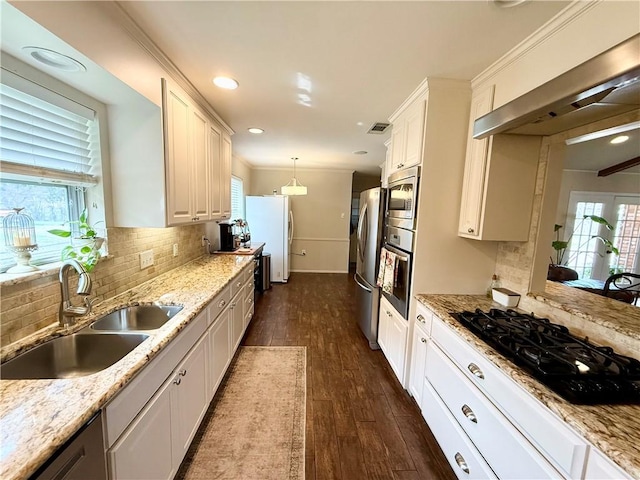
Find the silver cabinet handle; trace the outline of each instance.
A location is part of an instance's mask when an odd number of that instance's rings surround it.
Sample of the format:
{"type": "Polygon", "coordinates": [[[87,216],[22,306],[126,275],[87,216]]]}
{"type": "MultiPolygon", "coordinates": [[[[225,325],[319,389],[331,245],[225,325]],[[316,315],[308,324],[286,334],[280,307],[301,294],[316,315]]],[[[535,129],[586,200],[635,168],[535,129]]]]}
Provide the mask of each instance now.
{"type": "Polygon", "coordinates": [[[386,312],[387,316],[391,317],[392,315],[390,311],[389,313],[388,309],[386,312]]]}
{"type": "Polygon", "coordinates": [[[178,373],[179,376],[185,376],[187,372],[187,370],[185,369],[181,369],[178,373]]]}
{"type": "Polygon", "coordinates": [[[176,385],[180,385],[181,381],[181,379],[182,378],[178,377],[172,382],[176,385]]]}
{"type": "Polygon", "coordinates": [[[421,337],[420,340],[422,343],[426,343],[427,341],[425,338],[421,337]]]}
{"type": "Polygon", "coordinates": [[[232,308],[232,309],[236,307],[237,305],[237,303],[236,302],[232,302],[230,308],[232,308]]]}
{"type": "Polygon", "coordinates": [[[468,233],[474,233],[474,229],[472,228],[468,228],[468,233]]]}
{"type": "Polygon", "coordinates": [[[239,282],[241,281],[237,282],[236,286],[239,287],[241,286],[241,282],[239,282]]]}
{"type": "Polygon", "coordinates": [[[248,302],[249,304],[253,303],[253,299],[251,298],[249,298],[248,302]]]}
{"type": "Polygon", "coordinates": [[[226,304],[226,301],[224,300],[222,300],[218,305],[219,308],[223,308],[226,304]]]}
{"type": "Polygon", "coordinates": [[[483,373],[481,369],[475,364],[474,363],[470,363],[467,368],[472,374],[478,378],[483,379],[485,378],[483,373]]]}
{"type": "Polygon", "coordinates": [[[456,461],[456,462],[461,469],[461,470],[467,474],[471,473],[466,462],[463,456],[458,452],[457,452],[454,457],[456,461]]]}
{"type": "Polygon", "coordinates": [[[417,315],[417,320],[424,324],[426,324],[426,321],[424,317],[420,314],[417,315]]]}
{"type": "Polygon", "coordinates": [[[461,408],[462,411],[465,416],[472,422],[477,424],[478,422],[477,418],[475,414],[471,408],[468,405],[464,404],[461,408]]]}

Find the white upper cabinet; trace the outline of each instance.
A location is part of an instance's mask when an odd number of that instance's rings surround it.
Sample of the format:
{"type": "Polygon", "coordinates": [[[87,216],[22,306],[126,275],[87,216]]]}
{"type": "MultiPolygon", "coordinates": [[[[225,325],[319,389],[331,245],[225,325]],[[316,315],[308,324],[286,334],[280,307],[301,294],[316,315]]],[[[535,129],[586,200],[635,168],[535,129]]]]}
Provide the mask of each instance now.
{"type": "Polygon", "coordinates": [[[501,134],[478,140],[473,139],[473,125],[476,119],[492,110],[494,93],[494,85],[473,94],[472,99],[459,224],[459,236],[481,240],[508,241],[528,241],[530,221],[541,141],[540,137],[534,136],[501,134]]]}
{"type": "Polygon", "coordinates": [[[210,154],[209,187],[209,211],[210,219],[214,220],[230,218],[230,207],[231,197],[230,193],[231,171],[231,142],[228,135],[222,133],[216,124],[210,124],[209,129],[209,150],[210,154]]]}
{"type": "Polygon", "coordinates": [[[387,176],[399,170],[420,164],[422,159],[426,103],[426,99],[420,99],[413,102],[393,120],[393,128],[391,140],[391,159],[389,167],[386,172],[387,176]]]}
{"type": "Polygon", "coordinates": [[[224,134],[222,138],[222,168],[220,177],[222,196],[222,218],[229,218],[231,214],[231,173],[232,151],[232,146],[230,137],[228,135],[224,134]]]}

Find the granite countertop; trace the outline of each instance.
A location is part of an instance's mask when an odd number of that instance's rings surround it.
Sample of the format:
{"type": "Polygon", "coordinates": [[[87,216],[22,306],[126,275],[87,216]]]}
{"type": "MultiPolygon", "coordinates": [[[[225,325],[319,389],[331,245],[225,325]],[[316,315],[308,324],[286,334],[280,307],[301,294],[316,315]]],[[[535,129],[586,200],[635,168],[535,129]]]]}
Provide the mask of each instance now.
{"type": "Polygon", "coordinates": [[[4,480],[22,479],[29,476],[112,398],[194,318],[244,267],[252,262],[252,257],[234,255],[204,256],[159,276],[94,307],[94,311],[71,329],[65,331],[56,325],[42,330],[18,343],[5,347],[1,353],[3,360],[56,336],[72,333],[86,326],[100,316],[122,306],[155,302],[183,305],[183,309],[159,329],[145,332],[151,336],[117,363],[95,374],[69,379],[13,380],[0,380],[0,477],[4,480]]]}
{"type": "Polygon", "coordinates": [[[256,252],[264,247],[266,243],[260,242],[253,242],[247,247],[241,247],[234,251],[224,251],[218,250],[214,252],[215,254],[236,255],[255,255],[256,252]]]}
{"type": "MultiPolygon", "coordinates": [[[[497,366],[500,370],[513,379],[523,388],[542,403],[579,434],[599,449],[633,478],[640,478],[640,456],[638,456],[638,446],[640,442],[640,406],[630,405],[576,405],[568,402],[497,352],[456,321],[449,313],[479,308],[486,311],[491,308],[506,309],[485,296],[473,295],[440,295],[436,294],[426,295],[415,295],[418,301],[432,310],[438,317],[444,321],[464,340],[497,366]]],[[[615,317],[608,321],[615,323],[615,317]]]]}

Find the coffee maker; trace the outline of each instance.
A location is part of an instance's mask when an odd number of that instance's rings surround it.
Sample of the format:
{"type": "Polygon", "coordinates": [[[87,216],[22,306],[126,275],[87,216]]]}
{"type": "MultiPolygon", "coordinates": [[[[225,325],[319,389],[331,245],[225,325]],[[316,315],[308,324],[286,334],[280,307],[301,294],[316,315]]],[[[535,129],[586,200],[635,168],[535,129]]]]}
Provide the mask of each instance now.
{"type": "Polygon", "coordinates": [[[240,246],[240,239],[238,235],[234,233],[235,222],[232,221],[230,222],[219,223],[220,229],[220,251],[233,251],[237,250],[240,246]]]}

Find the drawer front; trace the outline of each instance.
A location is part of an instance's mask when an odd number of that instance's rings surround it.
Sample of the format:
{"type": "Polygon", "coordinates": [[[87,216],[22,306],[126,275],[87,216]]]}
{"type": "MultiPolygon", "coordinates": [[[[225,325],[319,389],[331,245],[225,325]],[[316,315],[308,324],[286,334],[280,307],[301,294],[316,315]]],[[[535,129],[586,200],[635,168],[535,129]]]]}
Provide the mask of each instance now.
{"type": "Polygon", "coordinates": [[[239,293],[242,288],[244,284],[244,276],[243,272],[242,272],[232,279],[230,287],[231,287],[231,298],[235,297],[236,294],[239,293]]]}
{"type": "Polygon", "coordinates": [[[498,479],[494,473],[450,413],[429,382],[425,378],[423,387],[421,408],[423,416],[455,473],[459,479],[498,479]]]}
{"type": "Polygon", "coordinates": [[[559,474],[513,426],[431,341],[427,346],[429,362],[426,367],[426,376],[445,404],[497,475],[501,478],[516,479],[545,479],[558,478],[559,474]]]}
{"type": "Polygon", "coordinates": [[[433,314],[428,308],[421,304],[422,303],[417,302],[416,307],[416,312],[415,325],[419,326],[424,333],[428,336],[432,335],[431,334],[433,314]]]}
{"type": "Polygon", "coordinates": [[[209,311],[209,325],[213,324],[222,311],[228,306],[232,297],[231,292],[231,287],[232,286],[228,285],[210,302],[208,307],[209,311]]]}
{"type": "Polygon", "coordinates": [[[244,282],[246,282],[253,279],[254,278],[255,264],[253,261],[249,266],[244,269],[243,278],[244,282]]]}
{"type": "Polygon", "coordinates": [[[432,339],[473,383],[498,406],[500,410],[543,454],[556,468],[571,478],[581,478],[587,450],[586,442],[542,404],[503,373],[493,364],[473,348],[439,318],[434,316],[432,327],[432,339]]]}
{"type": "Polygon", "coordinates": [[[593,447],[590,450],[584,480],[621,480],[626,479],[630,480],[633,478],[622,470],[597,449],[593,447]]]}

